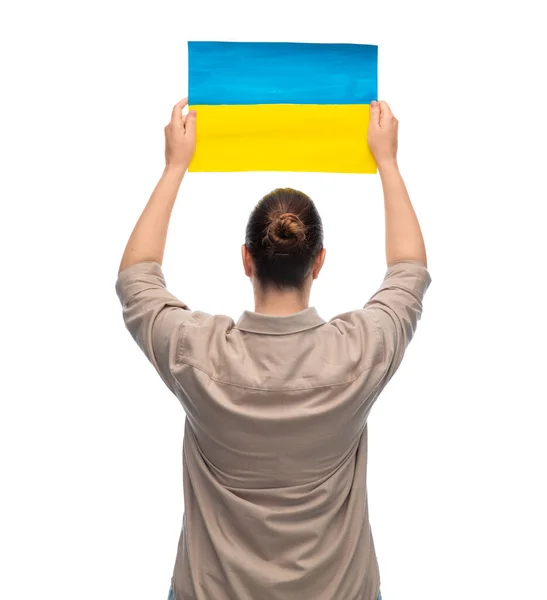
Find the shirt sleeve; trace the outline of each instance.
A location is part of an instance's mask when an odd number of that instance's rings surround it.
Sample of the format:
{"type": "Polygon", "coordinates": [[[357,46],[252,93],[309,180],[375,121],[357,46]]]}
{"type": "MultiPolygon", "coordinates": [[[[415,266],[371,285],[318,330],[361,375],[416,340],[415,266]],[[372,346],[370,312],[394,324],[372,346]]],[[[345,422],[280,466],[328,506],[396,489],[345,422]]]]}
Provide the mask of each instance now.
{"type": "Polygon", "coordinates": [[[404,260],[391,264],[388,268],[382,284],[378,290],[368,301],[364,307],[364,313],[370,315],[378,330],[378,336],[382,343],[383,357],[385,364],[385,371],[382,383],[382,388],[386,385],[399,367],[406,349],[414,335],[419,321],[422,315],[424,296],[432,280],[426,266],[422,262],[411,260],[404,260]]]}
{"type": "Polygon", "coordinates": [[[127,267],[118,274],[115,289],[121,303],[123,317],[126,327],[135,341],[155,368],[168,388],[175,394],[176,383],[170,367],[176,364],[176,357],[179,341],[184,334],[185,325],[194,321],[194,317],[188,306],[170,293],[167,289],[161,265],[153,261],[144,261],[127,267]]]}

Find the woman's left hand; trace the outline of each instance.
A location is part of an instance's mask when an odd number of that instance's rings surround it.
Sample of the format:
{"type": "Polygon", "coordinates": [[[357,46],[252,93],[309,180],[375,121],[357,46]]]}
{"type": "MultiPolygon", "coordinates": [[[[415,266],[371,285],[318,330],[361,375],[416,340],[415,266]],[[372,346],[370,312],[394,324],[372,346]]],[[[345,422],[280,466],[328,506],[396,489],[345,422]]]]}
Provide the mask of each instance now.
{"type": "Polygon", "coordinates": [[[195,150],[196,142],[196,111],[189,111],[187,115],[183,115],[182,111],[188,104],[188,98],[185,98],[178,103],[173,108],[171,120],[165,128],[165,152],[166,166],[179,168],[188,169],[195,150]]]}

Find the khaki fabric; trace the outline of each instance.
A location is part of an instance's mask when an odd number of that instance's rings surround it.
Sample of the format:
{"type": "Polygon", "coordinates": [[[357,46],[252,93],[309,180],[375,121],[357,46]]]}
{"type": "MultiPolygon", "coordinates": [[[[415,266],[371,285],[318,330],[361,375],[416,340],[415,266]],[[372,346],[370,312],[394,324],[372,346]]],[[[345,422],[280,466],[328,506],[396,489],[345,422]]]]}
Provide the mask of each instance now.
{"type": "Polygon", "coordinates": [[[339,315],[326,323],[312,306],[291,316],[268,316],[246,310],[236,324],[230,317],[193,311],[168,291],[160,264],[148,261],[133,265],[119,273],[116,285],[126,327],[167,386],[179,400],[186,413],[183,449],[184,517],[172,580],[175,600],[376,600],[381,577],[368,515],[367,486],[367,417],[376,399],[396,371],[421,317],[423,297],[432,279],[424,264],[414,261],[399,261],[388,268],[382,285],[363,308],[339,315]]]}

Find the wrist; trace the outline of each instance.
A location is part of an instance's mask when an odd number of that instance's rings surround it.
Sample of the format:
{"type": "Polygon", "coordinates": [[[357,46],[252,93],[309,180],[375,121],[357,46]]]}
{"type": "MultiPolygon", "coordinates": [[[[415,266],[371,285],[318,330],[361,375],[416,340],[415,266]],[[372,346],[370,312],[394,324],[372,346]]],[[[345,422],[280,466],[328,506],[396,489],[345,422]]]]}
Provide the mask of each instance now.
{"type": "Polygon", "coordinates": [[[188,165],[185,163],[166,163],[164,171],[164,174],[169,175],[182,177],[188,169],[188,165]]]}
{"type": "Polygon", "coordinates": [[[381,175],[385,173],[396,172],[399,170],[397,160],[394,156],[394,158],[378,160],[377,163],[378,170],[381,175]]]}

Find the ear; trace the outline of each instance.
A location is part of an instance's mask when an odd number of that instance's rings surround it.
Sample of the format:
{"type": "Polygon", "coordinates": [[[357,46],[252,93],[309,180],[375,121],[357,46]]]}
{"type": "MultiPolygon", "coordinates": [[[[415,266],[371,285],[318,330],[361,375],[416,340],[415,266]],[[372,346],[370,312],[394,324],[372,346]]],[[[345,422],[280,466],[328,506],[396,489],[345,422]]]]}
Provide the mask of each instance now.
{"type": "Polygon", "coordinates": [[[313,279],[317,279],[318,276],[323,266],[326,256],[326,249],[322,248],[315,260],[312,273],[313,273],[313,279]]]}
{"type": "Polygon", "coordinates": [[[252,277],[253,273],[252,264],[252,259],[250,253],[247,248],[245,244],[243,244],[241,249],[242,255],[242,260],[245,273],[246,277],[252,277]]]}

